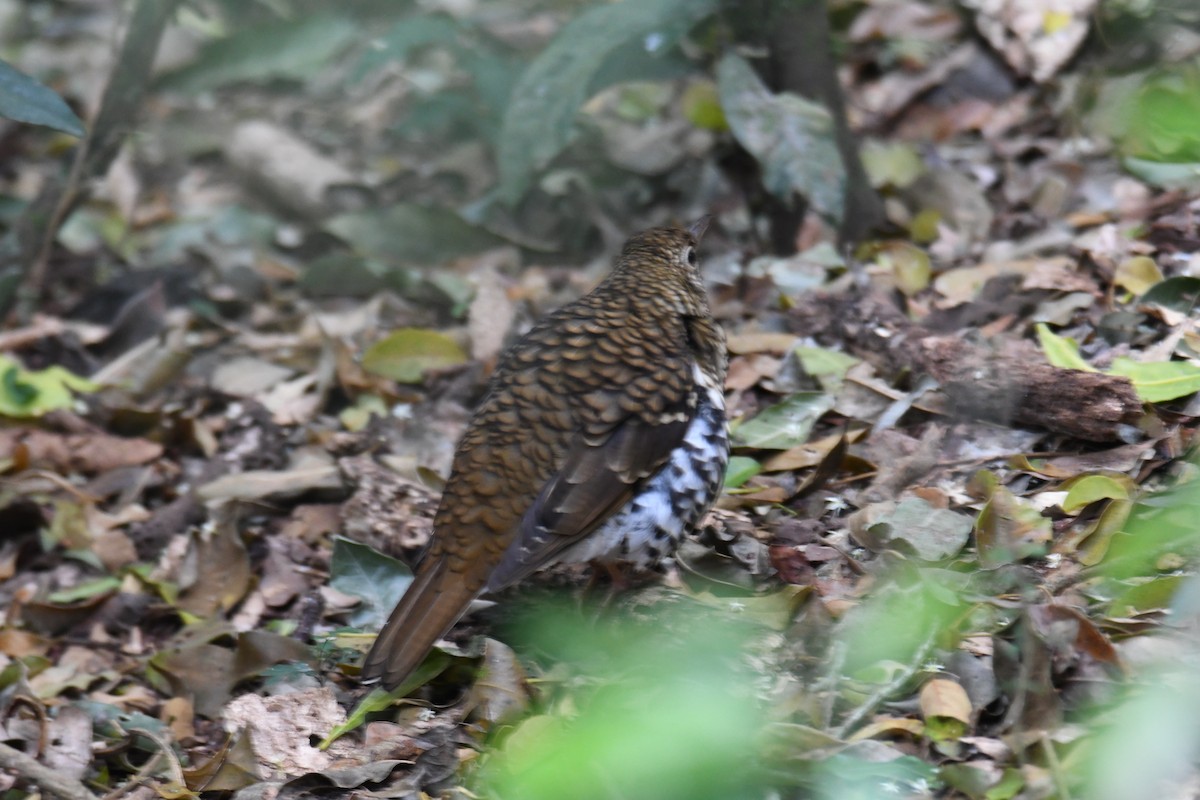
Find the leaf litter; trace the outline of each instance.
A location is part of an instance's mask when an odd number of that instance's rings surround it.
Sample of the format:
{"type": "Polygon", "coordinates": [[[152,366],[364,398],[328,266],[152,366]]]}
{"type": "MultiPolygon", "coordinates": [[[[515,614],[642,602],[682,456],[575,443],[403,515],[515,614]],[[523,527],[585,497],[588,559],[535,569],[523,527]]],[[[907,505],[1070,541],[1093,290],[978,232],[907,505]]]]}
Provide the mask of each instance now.
{"type": "MultiPolygon", "coordinates": [[[[845,55],[854,121],[873,136],[867,166],[903,236],[843,260],[826,241],[790,259],[763,254],[742,194],[709,167],[732,135],[770,166],[773,187],[806,189],[811,170],[762,126],[820,138],[820,126],[724,62],[700,138],[666,126],[703,92],[668,70],[653,90],[549,98],[562,125],[540,132],[512,109],[540,106],[536,91],[518,87],[499,152],[529,148],[498,173],[505,192],[535,186],[521,205],[502,210],[483,195],[498,175],[463,131],[485,110],[462,100],[503,63],[495,41],[472,52],[495,61],[475,73],[454,36],[500,36],[531,59],[566,19],[523,11],[465,26],[439,15],[420,45],[388,37],[344,93],[333,86],[362,21],[340,13],[263,26],[280,44],[264,55],[248,29],[203,49],[155,90],[170,101],[155,111],[110,180],[113,196],[89,202],[63,233],[59,281],[30,325],[5,334],[0,366],[0,565],[2,736],[63,773],[103,793],[149,782],[159,794],[288,792],[556,796],[582,763],[604,764],[601,796],[799,796],[815,785],[830,796],[1046,796],[1098,786],[1078,764],[1130,763],[1141,714],[1181,736],[1187,726],[1138,682],[1195,658],[1194,618],[1195,421],[1200,338],[1195,321],[1199,202],[1147,165],[1195,157],[1171,135],[1117,127],[1080,142],[1039,84],[1081,76],[1100,59],[1082,44],[1095,3],[1069,3],[1047,16],[1023,2],[976,3],[973,42],[955,13],[902,1],[859,9],[845,55]],[[730,400],[736,446],[724,499],[666,579],[616,597],[608,614],[558,603],[584,593],[580,570],[560,568],[467,617],[398,699],[361,700],[356,665],[426,542],[450,455],[504,342],[597,280],[622,232],[715,208],[721,223],[704,245],[715,309],[731,338],[730,400]],[[227,137],[244,111],[320,167],[317,182],[285,188],[220,137],[181,136],[199,111],[227,137]],[[367,97],[403,114],[403,131],[353,124],[367,97]],[[587,140],[589,115],[606,141],[587,140]]],[[[49,157],[26,134],[5,191],[19,195],[49,157]]],[[[602,75],[641,23],[624,20],[618,41],[596,42],[588,78],[602,75]]],[[[1179,87],[1143,73],[1129,101],[1148,108],[1179,87]]],[[[657,3],[641,12],[652,23],[676,6],[699,17],[706,3],[657,3]]],[[[661,45],[690,48],[673,23],[661,45]]],[[[63,49],[97,47],[83,34],[63,49]]]]}

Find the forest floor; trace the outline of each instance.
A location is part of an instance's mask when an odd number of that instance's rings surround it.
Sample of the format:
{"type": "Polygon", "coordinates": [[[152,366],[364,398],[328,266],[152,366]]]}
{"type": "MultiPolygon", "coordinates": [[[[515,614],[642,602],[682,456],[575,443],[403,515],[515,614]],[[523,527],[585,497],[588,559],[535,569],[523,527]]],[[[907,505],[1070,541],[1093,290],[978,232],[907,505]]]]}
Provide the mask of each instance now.
{"type": "MultiPolygon", "coordinates": [[[[866,4],[839,34],[851,122],[862,134],[863,161],[899,235],[840,253],[831,226],[811,212],[796,234],[797,256],[770,255],[753,180],[722,122],[710,119],[715,82],[703,71],[607,88],[584,105],[580,133],[515,210],[498,210],[487,81],[538,53],[570,17],[537,4],[464,4],[457,18],[403,4],[370,20],[329,7],[204,47],[209,28],[190,11],[168,34],[137,132],[61,231],[36,288],[41,301],[0,334],[0,792],[13,799],[33,785],[65,797],[295,796],[712,797],[1190,798],[1200,796],[1198,590],[1193,564],[1200,501],[1191,452],[1200,414],[1200,210],[1194,138],[1172,160],[1152,157],[1173,129],[1153,118],[1154,102],[1186,106],[1195,77],[1155,62],[1115,75],[1100,32],[1058,50],[981,9],[976,22],[932,4],[866,4]],[[583,569],[553,569],[471,613],[431,656],[405,700],[366,694],[357,667],[428,537],[450,456],[502,348],[542,314],[594,286],[629,232],[714,213],[700,256],[732,356],[726,390],[735,448],[724,497],[666,574],[608,600],[583,569]],[[55,770],[52,787],[14,749],[55,770]]],[[[57,68],[55,88],[86,113],[97,107],[121,16],[104,4],[0,3],[27,31],[12,61],[35,76],[57,68]]],[[[0,217],[6,226],[61,160],[68,137],[4,122],[0,217]]],[[[1200,47],[1184,26],[1169,29],[1188,58],[1200,47]]],[[[1059,20],[1066,32],[1098,23],[1085,11],[1059,20]]]]}

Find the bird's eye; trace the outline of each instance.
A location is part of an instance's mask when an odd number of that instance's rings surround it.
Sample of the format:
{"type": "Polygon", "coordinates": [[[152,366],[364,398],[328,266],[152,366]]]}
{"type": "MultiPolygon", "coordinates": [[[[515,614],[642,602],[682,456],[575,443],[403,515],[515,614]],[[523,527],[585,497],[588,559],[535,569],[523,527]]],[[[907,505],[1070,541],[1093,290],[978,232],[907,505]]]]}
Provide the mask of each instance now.
{"type": "Polygon", "coordinates": [[[684,258],[688,265],[695,267],[697,264],[697,256],[694,248],[688,247],[685,252],[684,258]]]}

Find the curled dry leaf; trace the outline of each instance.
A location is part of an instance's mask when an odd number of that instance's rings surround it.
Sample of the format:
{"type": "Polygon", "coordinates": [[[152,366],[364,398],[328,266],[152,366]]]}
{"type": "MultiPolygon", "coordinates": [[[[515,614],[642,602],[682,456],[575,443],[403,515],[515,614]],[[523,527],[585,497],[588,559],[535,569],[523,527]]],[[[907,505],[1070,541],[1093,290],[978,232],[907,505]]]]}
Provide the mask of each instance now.
{"type": "Polygon", "coordinates": [[[970,724],[972,717],[972,709],[969,697],[961,685],[951,679],[936,678],[927,682],[920,691],[919,700],[922,714],[927,720],[932,717],[943,717],[960,721],[966,725],[970,724]]]}

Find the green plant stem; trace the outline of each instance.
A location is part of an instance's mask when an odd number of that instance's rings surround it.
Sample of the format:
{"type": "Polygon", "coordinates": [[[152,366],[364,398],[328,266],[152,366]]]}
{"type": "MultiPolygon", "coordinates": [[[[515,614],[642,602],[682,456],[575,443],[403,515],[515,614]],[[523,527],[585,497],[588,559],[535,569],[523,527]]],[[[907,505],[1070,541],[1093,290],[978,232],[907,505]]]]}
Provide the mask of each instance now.
{"type": "MultiPolygon", "coordinates": [[[[724,15],[740,40],[767,54],[753,62],[766,85],[775,92],[791,92],[822,104],[829,110],[834,123],[836,141],[846,173],[846,190],[839,237],[844,247],[861,241],[885,221],[882,202],[868,180],[847,118],[845,101],[837,77],[837,65],[832,52],[832,37],[826,0],[723,0],[724,15]]],[[[804,204],[795,204],[790,208],[781,203],[770,209],[773,247],[780,253],[794,252],[796,235],[803,218],[804,204]]]]}
{"type": "Polygon", "coordinates": [[[145,90],[151,79],[153,62],[163,31],[181,0],[140,0],[135,7],[119,54],[89,133],[76,149],[73,163],[67,173],[48,180],[0,245],[0,319],[4,319],[18,302],[18,317],[29,318],[41,299],[50,248],[63,221],[85,199],[86,183],[106,172],[134,124],[145,90]]]}

